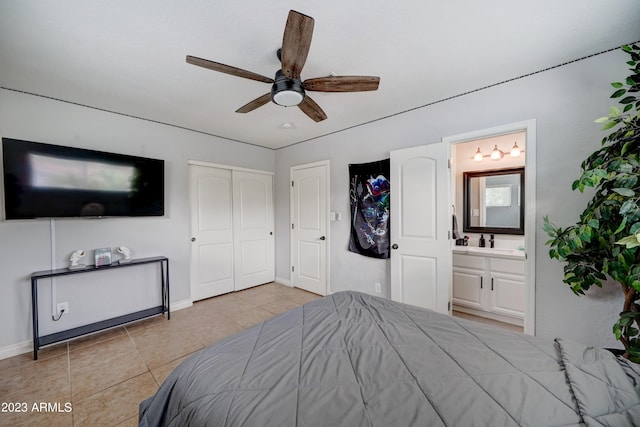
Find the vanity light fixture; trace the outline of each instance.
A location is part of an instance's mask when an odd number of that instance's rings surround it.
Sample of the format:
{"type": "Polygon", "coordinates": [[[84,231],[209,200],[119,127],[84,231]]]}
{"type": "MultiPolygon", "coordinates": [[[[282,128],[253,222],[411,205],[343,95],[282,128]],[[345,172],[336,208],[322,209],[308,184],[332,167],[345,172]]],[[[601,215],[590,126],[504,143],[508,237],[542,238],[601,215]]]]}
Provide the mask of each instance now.
{"type": "MultiPolygon", "coordinates": [[[[479,162],[483,160],[484,157],[489,157],[493,160],[499,160],[503,158],[506,153],[498,148],[496,143],[490,155],[483,155],[478,147],[475,153],[473,158],[475,162],[479,162]]],[[[518,157],[525,151],[520,149],[516,142],[514,142],[514,146],[511,149],[509,153],[511,157],[518,157]]]]}
{"type": "Polygon", "coordinates": [[[521,151],[517,144],[517,142],[514,142],[514,146],[511,148],[510,155],[512,157],[519,157],[521,153],[521,151]]]}
{"type": "Polygon", "coordinates": [[[492,160],[499,160],[503,158],[504,156],[504,152],[498,148],[496,144],[493,149],[490,156],[492,160]]]}
{"type": "Polygon", "coordinates": [[[481,152],[479,146],[474,156],[474,161],[478,162],[482,160],[483,158],[483,156],[481,152]]]}

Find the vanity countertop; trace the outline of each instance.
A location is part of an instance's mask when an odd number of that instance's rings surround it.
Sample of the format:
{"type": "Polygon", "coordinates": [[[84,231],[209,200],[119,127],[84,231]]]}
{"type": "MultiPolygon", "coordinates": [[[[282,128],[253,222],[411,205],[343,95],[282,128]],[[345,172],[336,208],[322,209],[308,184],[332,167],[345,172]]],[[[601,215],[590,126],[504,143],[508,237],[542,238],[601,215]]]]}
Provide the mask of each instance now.
{"type": "Polygon", "coordinates": [[[462,254],[481,256],[486,256],[507,258],[516,259],[525,259],[525,252],[521,250],[517,249],[497,248],[477,247],[473,246],[454,246],[452,249],[453,253],[462,254]]]}

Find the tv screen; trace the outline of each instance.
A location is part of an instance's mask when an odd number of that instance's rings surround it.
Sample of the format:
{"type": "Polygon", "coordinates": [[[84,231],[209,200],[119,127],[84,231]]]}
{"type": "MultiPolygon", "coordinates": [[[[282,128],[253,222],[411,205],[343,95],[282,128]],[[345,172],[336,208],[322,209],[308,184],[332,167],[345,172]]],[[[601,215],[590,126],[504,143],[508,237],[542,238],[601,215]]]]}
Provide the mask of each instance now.
{"type": "Polygon", "coordinates": [[[73,217],[164,216],[164,161],[155,159],[4,138],[2,140],[5,219],[14,219],[73,217]]]}

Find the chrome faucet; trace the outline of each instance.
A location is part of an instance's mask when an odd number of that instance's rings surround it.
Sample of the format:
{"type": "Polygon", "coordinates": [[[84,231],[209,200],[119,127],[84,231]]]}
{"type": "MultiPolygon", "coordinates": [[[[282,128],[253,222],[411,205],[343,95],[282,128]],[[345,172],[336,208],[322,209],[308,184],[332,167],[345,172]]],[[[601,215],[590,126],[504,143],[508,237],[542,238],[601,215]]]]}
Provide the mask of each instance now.
{"type": "Polygon", "coordinates": [[[494,238],[494,234],[491,234],[490,237],[490,241],[489,239],[490,244],[490,248],[494,248],[495,239],[494,238]]]}

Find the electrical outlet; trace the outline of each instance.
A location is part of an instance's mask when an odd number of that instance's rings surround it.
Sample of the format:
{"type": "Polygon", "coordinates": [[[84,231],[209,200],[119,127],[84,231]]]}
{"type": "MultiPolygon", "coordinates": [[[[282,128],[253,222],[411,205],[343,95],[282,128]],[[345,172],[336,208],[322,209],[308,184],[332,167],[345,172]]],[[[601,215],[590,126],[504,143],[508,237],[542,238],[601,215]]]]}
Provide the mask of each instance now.
{"type": "Polygon", "coordinates": [[[381,293],[381,284],[379,282],[375,282],[375,292],[379,294],[381,293]]]}
{"type": "Polygon", "coordinates": [[[57,303],[57,315],[60,316],[62,311],[64,310],[64,314],[69,314],[69,307],[68,302],[57,303]]]}

